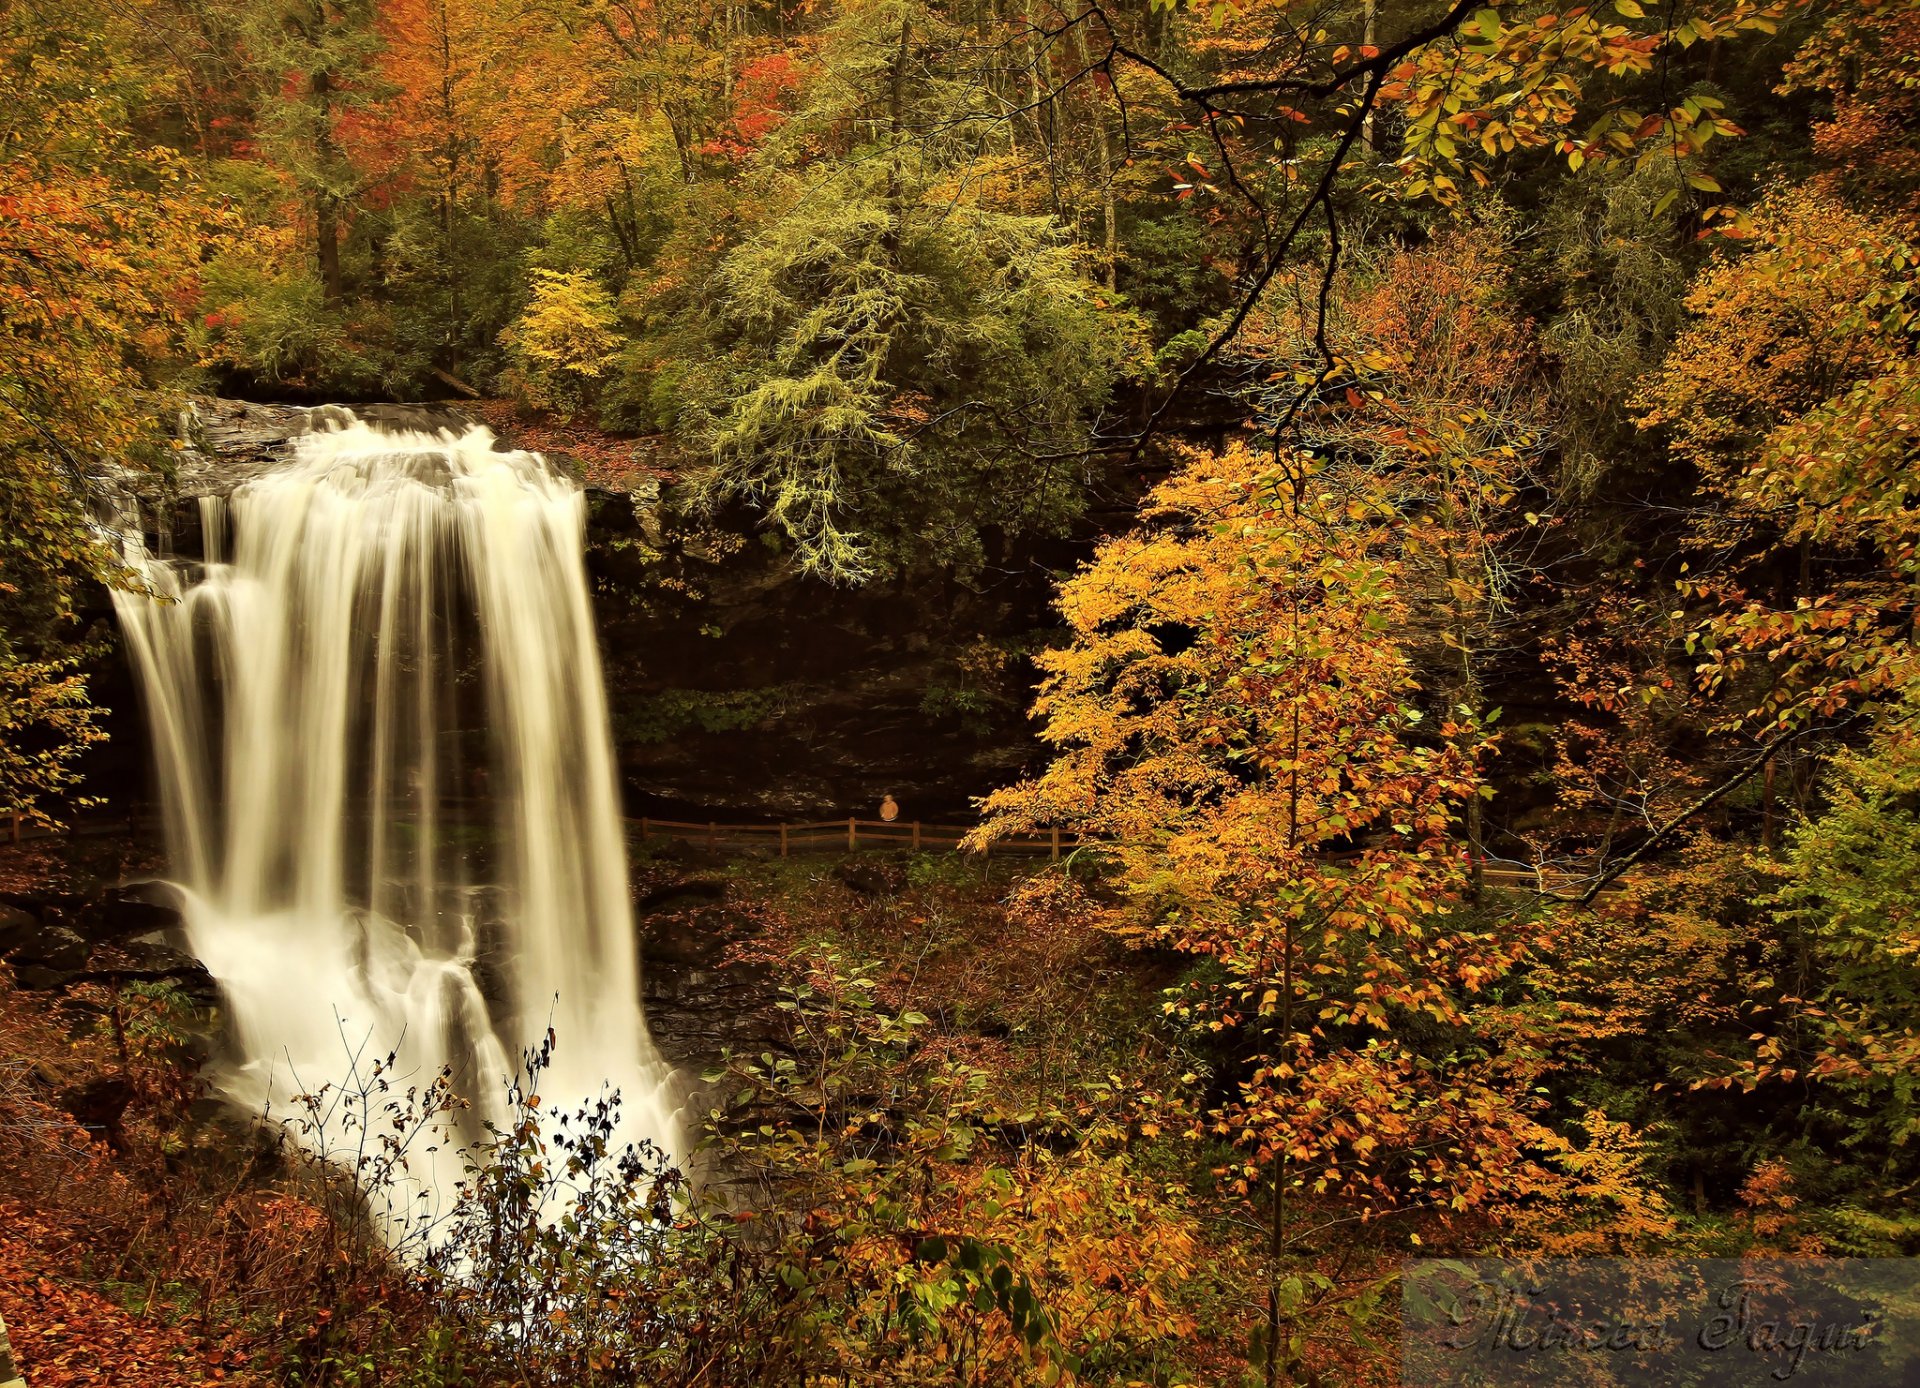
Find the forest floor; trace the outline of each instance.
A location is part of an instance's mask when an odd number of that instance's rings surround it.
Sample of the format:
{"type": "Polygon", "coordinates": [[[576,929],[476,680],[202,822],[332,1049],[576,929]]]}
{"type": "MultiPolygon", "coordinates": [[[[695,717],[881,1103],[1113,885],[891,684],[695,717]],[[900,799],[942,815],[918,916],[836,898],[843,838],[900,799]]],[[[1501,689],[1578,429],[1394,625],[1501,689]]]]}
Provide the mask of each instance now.
{"type": "Polygon", "coordinates": [[[18,1368],[34,1388],[102,1385],[177,1388],[262,1381],[247,1370],[258,1349],[239,1321],[206,1315],[192,1288],[207,1208],[193,1175],[174,1168],[187,1149],[177,1130],[161,1136],[145,1109],[161,1097],[149,1055],[116,1052],[106,1023],[113,996],[96,983],[57,993],[20,991],[0,964],[0,1166],[7,1171],[7,1192],[0,1196],[0,1317],[5,1319],[18,1368]]]}
{"type": "MultiPolygon", "coordinates": [[[[987,1089],[978,1161],[1065,1183],[1081,1212],[1046,1233],[1066,1296],[1107,1258],[1113,1229],[1145,1215],[1177,1241],[1185,1270],[1164,1287],[1175,1300],[1141,1313],[1177,1326],[1173,1382],[1230,1382],[1247,1311],[1242,1289],[1257,1280],[1258,1252],[1206,1145],[1196,1149],[1178,1121],[1139,1106],[1139,1095],[1174,1094],[1191,1062],[1156,1018],[1191,962],[1129,948],[1020,887],[1046,884],[1030,862],[890,850],[730,858],[677,843],[634,845],[634,892],[650,1023],[662,1050],[688,1078],[692,1113],[713,1113],[698,1077],[728,1055],[794,1054],[784,997],[821,973],[865,971],[883,1012],[924,1016],[920,1058],[980,1076],[987,1089]],[[1122,1152],[1136,1194],[1116,1197],[1103,1184],[1122,1152]]],[[[311,1173],[201,1093],[196,1071],[218,1020],[175,997],[110,991],[98,981],[40,993],[17,990],[0,964],[0,1163],[12,1176],[0,1205],[0,1307],[32,1388],[288,1381],[334,1353],[325,1302],[332,1275],[311,1173]]],[[[149,846],[97,842],[0,846],[0,877],[11,889],[88,890],[124,867],[153,868],[149,846]]],[[[1408,1225],[1341,1233],[1337,1258],[1355,1277],[1383,1277],[1404,1253],[1408,1225]]],[[[418,1334],[417,1323],[397,1313],[387,1343],[418,1334]]]]}
{"type": "Polygon", "coordinates": [[[679,468],[670,441],[663,436],[611,434],[582,419],[568,421],[552,415],[529,415],[511,400],[486,398],[453,402],[461,411],[482,420],[500,437],[516,447],[571,461],[578,466],[585,484],[625,492],[644,482],[671,481],[679,468]]]}
{"type": "MultiPolygon", "coordinates": [[[[881,1003],[897,1012],[923,1012],[957,1057],[983,1066],[1020,1093],[1031,1111],[1079,1102],[1072,1091],[1082,1080],[1140,1066],[1147,1024],[1177,973],[1172,959],[1124,950],[1113,941],[1043,912],[1009,912],[1006,901],[1012,888],[1035,869],[1033,863],[950,853],[886,851],[777,857],[725,856],[658,841],[636,850],[637,897],[649,971],[667,975],[692,963],[709,992],[716,974],[742,987],[732,1028],[741,1043],[758,1044],[778,997],[778,981],[804,971],[805,961],[826,956],[874,967],[881,1003]]],[[[673,1045],[680,1021],[672,1011],[689,990],[649,977],[649,1021],[671,1058],[693,1070],[714,1061],[714,1046],[735,1040],[726,1026],[700,1033],[710,1053],[696,1056],[687,1042],[673,1045]]]]}
{"type": "MultiPolygon", "coordinates": [[[[301,1265],[302,1250],[276,1247],[257,1214],[289,1191],[287,1165],[252,1161],[244,1131],[199,1095],[194,1069],[208,1038],[180,1034],[177,1017],[136,1018],[146,1002],[91,983],[41,993],[19,989],[0,963],[0,1159],[12,1174],[0,1203],[0,1307],[28,1382],[36,1388],[269,1382],[290,1348],[324,1330],[297,1300],[298,1284],[241,1286],[248,1267],[301,1265]],[[116,1042],[115,1024],[135,1017],[132,1042],[116,1042]]],[[[1087,1112],[1087,1081],[1140,1064],[1141,1025],[1168,979],[1165,965],[1041,917],[1010,918],[1004,898],[1029,866],[950,854],[864,853],[723,859],[672,845],[640,846],[634,855],[637,915],[649,956],[650,1017],[666,1051],[692,1076],[727,1049],[777,1045],[779,991],[812,961],[828,956],[872,966],[885,1007],[925,1012],[952,1058],[992,1073],[1005,1112],[1087,1112]]],[[[82,893],[159,866],[152,844],[104,837],[0,846],[0,891],[82,893]]]]}
{"type": "Polygon", "coordinates": [[[6,1322],[17,1364],[36,1388],[97,1384],[147,1388],[195,1388],[208,1383],[247,1384],[262,1381],[245,1369],[246,1356],[171,1319],[157,1304],[149,1311],[138,1288],[121,1289],[129,1299],[105,1295],[100,1282],[76,1271],[90,1265],[92,1236],[80,1220],[0,1196],[0,1318],[6,1322]]]}

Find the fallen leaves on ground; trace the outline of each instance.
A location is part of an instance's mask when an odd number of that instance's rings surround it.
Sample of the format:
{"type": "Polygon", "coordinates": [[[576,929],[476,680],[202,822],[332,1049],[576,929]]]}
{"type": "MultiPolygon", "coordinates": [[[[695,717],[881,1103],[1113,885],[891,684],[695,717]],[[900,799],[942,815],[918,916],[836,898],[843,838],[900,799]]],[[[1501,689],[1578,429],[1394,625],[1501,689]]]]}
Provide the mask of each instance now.
{"type": "MultiPolygon", "coordinates": [[[[88,1258],[84,1239],[67,1223],[10,1199],[0,1199],[0,1317],[4,1318],[19,1370],[33,1388],[75,1388],[79,1385],[112,1385],[116,1388],[194,1388],[210,1384],[252,1384],[261,1382],[232,1354],[209,1342],[188,1325],[168,1323],[161,1314],[143,1315],[72,1277],[88,1258]]],[[[145,1296],[144,1289],[131,1289],[136,1302],[145,1296]]]]}

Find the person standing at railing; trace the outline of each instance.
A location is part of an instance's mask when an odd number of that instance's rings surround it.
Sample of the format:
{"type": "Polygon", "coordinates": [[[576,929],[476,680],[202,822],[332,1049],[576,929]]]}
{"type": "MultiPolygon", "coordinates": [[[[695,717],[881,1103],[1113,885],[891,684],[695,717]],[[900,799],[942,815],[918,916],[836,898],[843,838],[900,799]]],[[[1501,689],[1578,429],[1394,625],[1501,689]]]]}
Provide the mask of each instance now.
{"type": "Polygon", "coordinates": [[[901,809],[890,792],[884,796],[879,809],[879,817],[883,822],[891,823],[897,820],[901,809]]]}

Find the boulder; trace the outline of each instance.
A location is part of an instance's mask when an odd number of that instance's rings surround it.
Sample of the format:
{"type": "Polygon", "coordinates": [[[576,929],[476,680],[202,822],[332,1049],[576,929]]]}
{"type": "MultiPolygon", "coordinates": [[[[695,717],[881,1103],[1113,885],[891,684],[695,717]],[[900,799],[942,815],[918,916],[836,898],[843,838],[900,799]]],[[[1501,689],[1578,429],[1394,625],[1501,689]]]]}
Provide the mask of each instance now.
{"type": "Polygon", "coordinates": [[[906,874],[899,865],[866,859],[849,858],[841,862],[834,870],[834,877],[851,891],[864,896],[890,896],[898,893],[905,886],[906,874]]]}
{"type": "Polygon", "coordinates": [[[9,955],[17,948],[27,943],[42,927],[38,917],[16,906],[0,904],[0,956],[9,955]]]}
{"type": "Polygon", "coordinates": [[[72,972],[84,969],[92,952],[92,945],[76,932],[63,926],[44,924],[9,951],[9,958],[14,964],[36,966],[48,970],[72,972]]]}
{"type": "Polygon", "coordinates": [[[116,940],[161,933],[179,928],[183,923],[178,889],[165,882],[150,882],[106,889],[76,911],[73,923],[74,929],[91,941],[116,940]]]}

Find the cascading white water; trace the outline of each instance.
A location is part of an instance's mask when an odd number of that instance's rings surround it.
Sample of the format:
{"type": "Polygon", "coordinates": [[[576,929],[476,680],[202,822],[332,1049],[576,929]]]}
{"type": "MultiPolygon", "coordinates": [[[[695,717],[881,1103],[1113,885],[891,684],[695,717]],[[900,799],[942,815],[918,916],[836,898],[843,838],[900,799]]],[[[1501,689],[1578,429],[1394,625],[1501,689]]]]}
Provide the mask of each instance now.
{"type": "MultiPolygon", "coordinates": [[[[541,1086],[544,1109],[566,1111],[619,1090],[622,1140],[648,1139],[671,1154],[679,1148],[667,1068],[653,1051],[644,1022],[608,719],[583,560],[584,498],[533,454],[494,450],[491,433],[387,433],[359,424],[301,437],[289,463],[202,505],[204,564],[156,560],[134,539],[129,554],[156,596],[119,592],[114,597],[147,703],[174,874],[185,895],[189,944],[222,987],[237,1055],[214,1072],[216,1087],[242,1108],[286,1117],[297,1093],[352,1091],[374,1058],[395,1054],[394,1085],[426,1085],[445,1065],[472,1108],[457,1133],[414,1155],[407,1176],[429,1199],[387,1213],[412,1227],[443,1202],[463,1170],[457,1139],[502,1116],[508,1075],[551,1026],[558,1040],[541,1086]]],[[[313,1143],[357,1144],[360,1115],[338,1105],[313,1143]]]]}

